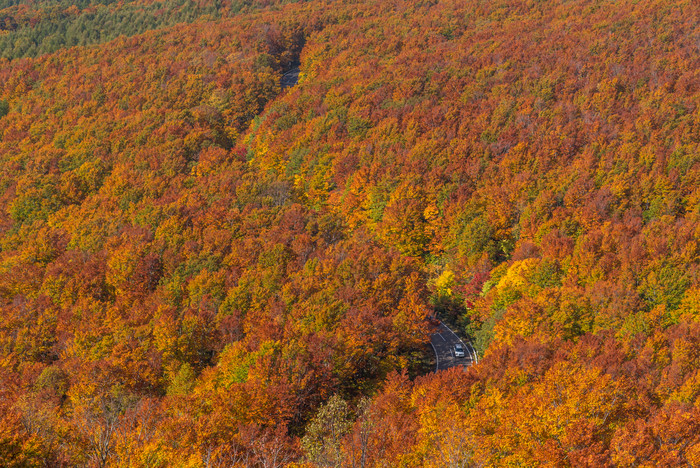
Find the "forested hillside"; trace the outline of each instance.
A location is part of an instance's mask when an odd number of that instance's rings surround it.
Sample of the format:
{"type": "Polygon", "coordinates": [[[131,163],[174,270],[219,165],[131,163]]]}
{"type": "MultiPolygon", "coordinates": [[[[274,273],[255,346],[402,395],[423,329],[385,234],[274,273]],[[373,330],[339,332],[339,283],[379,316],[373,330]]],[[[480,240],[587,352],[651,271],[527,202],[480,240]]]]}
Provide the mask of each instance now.
{"type": "Polygon", "coordinates": [[[0,34],[0,328],[0,458],[6,466],[466,467],[473,466],[694,466],[700,464],[700,13],[694,1],[431,1],[313,0],[299,3],[254,2],[221,4],[152,2],[0,2],[7,32],[0,34]],[[429,373],[431,317],[438,315],[472,338],[480,354],[479,365],[429,373]],[[62,30],[105,13],[110,19],[132,8],[164,20],[120,31],[102,22],[105,34],[82,42],[64,39],[47,46],[21,46],[20,35],[62,30]],[[281,74],[300,63],[298,85],[281,90],[281,74]],[[55,6],[58,20],[43,16],[55,6]]]}
{"type": "Polygon", "coordinates": [[[0,0],[0,58],[15,58],[40,55],[56,51],[62,48],[106,42],[121,36],[131,36],[151,30],[191,22],[203,18],[212,19],[229,16],[245,10],[255,9],[262,5],[256,0],[223,0],[207,1],[185,0],[129,0],[125,1],[105,0],[44,0],[29,2],[17,0],[0,0]]]}

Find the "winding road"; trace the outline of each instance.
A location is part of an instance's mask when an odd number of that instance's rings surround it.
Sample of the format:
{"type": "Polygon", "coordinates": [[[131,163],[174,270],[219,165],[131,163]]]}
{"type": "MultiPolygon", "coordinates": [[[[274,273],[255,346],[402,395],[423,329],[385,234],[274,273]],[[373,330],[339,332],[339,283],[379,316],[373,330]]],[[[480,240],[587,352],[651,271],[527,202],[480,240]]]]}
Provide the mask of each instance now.
{"type": "Polygon", "coordinates": [[[478,363],[478,357],[476,352],[470,342],[465,343],[450,329],[444,323],[440,322],[431,338],[431,344],[436,356],[436,371],[446,369],[453,367],[461,366],[465,368],[469,366],[473,363],[478,363]],[[460,358],[454,356],[455,345],[459,343],[463,345],[465,352],[465,357],[460,358]]]}
{"type": "MultiPolygon", "coordinates": [[[[478,357],[476,351],[470,342],[465,344],[456,334],[443,323],[439,320],[439,324],[436,328],[435,332],[431,337],[431,345],[435,353],[436,359],[436,366],[435,371],[446,369],[459,366],[465,368],[474,363],[478,363],[478,357]],[[465,352],[465,357],[455,357],[455,345],[461,343],[465,352]]],[[[280,84],[282,89],[293,87],[298,83],[300,68],[296,66],[284,72],[280,80],[280,84]]]]}
{"type": "Polygon", "coordinates": [[[286,71],[282,76],[280,80],[280,84],[282,89],[283,89],[295,86],[298,82],[300,71],[299,65],[286,71]]]}

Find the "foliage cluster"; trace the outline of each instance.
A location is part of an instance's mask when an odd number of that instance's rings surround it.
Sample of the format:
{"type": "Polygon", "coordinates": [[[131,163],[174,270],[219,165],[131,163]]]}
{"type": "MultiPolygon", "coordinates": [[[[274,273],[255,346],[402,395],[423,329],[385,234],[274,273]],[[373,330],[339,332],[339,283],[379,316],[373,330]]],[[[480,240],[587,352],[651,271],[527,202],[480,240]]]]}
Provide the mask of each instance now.
{"type": "Polygon", "coordinates": [[[275,3],[269,1],[261,2],[257,0],[224,0],[208,1],[186,0],[131,0],[117,2],[113,0],[62,0],[58,1],[41,1],[29,3],[11,1],[0,2],[0,57],[9,59],[42,55],[68,47],[104,43],[122,36],[130,37],[147,31],[205,19],[211,20],[232,15],[275,3]]]}
{"type": "Polygon", "coordinates": [[[637,2],[480,0],[318,2],[269,7],[214,21],[179,25],[93,47],[65,49],[34,59],[0,60],[0,451],[8,465],[183,466],[331,466],[690,465],[700,463],[700,325],[700,243],[700,30],[691,0],[637,2]],[[435,311],[448,315],[473,334],[483,358],[477,367],[415,377],[430,329],[426,318],[435,311]],[[280,91],[281,72],[301,62],[300,84],[280,91]]]}

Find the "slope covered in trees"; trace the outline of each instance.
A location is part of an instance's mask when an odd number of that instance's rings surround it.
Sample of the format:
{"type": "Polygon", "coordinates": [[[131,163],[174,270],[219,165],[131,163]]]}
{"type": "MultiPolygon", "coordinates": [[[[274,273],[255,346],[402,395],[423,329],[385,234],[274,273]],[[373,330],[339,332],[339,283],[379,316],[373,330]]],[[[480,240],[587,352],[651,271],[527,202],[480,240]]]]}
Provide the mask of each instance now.
{"type": "Polygon", "coordinates": [[[557,465],[680,466],[700,463],[699,305],[700,35],[698,8],[691,1],[439,2],[316,1],[265,8],[228,19],[180,25],[92,47],[64,50],[38,58],[0,62],[0,308],[1,450],[8,464],[127,466],[464,466],[557,465]],[[483,357],[477,367],[422,375],[431,314],[437,313],[472,335],[483,357]],[[278,84],[282,72],[300,61],[300,84],[283,92],[278,84]]]}
{"type": "Polygon", "coordinates": [[[133,0],[127,1],[101,0],[71,0],[22,2],[14,1],[0,1],[0,57],[9,59],[46,54],[63,48],[106,42],[121,36],[131,36],[155,29],[191,22],[203,18],[212,19],[230,16],[245,10],[251,10],[274,2],[261,3],[256,0],[208,1],[180,0],[133,0]]]}

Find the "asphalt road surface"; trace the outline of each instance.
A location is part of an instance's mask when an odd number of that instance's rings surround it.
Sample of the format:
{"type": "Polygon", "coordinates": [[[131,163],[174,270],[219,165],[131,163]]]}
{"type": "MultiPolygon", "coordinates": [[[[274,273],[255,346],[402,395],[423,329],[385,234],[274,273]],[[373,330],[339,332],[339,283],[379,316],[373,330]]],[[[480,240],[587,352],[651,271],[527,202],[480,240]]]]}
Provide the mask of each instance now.
{"type": "Polygon", "coordinates": [[[281,88],[287,88],[292,87],[296,85],[298,81],[300,72],[300,67],[294,67],[283,74],[283,75],[280,81],[281,88]]]}
{"type": "Polygon", "coordinates": [[[458,366],[467,367],[472,364],[477,357],[474,349],[470,343],[464,343],[456,334],[441,322],[431,337],[431,343],[436,355],[436,371],[458,366]],[[465,357],[461,358],[454,357],[454,348],[457,343],[462,343],[465,351],[465,357]]]}

